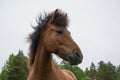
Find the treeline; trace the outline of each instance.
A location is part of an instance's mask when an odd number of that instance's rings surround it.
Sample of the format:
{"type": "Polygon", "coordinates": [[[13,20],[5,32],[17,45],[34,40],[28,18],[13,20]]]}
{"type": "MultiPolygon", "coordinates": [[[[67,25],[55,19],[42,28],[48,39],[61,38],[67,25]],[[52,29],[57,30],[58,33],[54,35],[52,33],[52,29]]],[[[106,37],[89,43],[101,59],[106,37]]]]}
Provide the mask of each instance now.
{"type": "Polygon", "coordinates": [[[106,63],[103,61],[101,61],[99,62],[97,67],[93,64],[95,63],[91,63],[91,65],[89,69],[87,68],[86,67],[85,74],[85,75],[91,79],[92,80],[120,80],[120,64],[118,67],[114,66],[111,62],[106,63]]]}
{"type": "MultiPolygon", "coordinates": [[[[92,62],[89,68],[85,68],[87,69],[84,71],[80,68],[77,66],[70,66],[66,61],[62,61],[59,65],[60,68],[64,69],[68,69],[70,70],[74,73],[77,78],[77,80],[120,80],[120,65],[118,66],[114,66],[111,62],[105,63],[104,61],[100,61],[98,64],[98,66],[94,66],[96,65],[92,62]]],[[[17,55],[11,54],[9,57],[9,58],[4,65],[0,74],[0,80],[26,80],[28,75],[29,71],[27,67],[27,63],[28,59],[24,54],[22,50],[19,50],[17,55]]]]}
{"type": "Polygon", "coordinates": [[[63,68],[71,70],[76,76],[77,78],[77,80],[120,80],[120,64],[118,67],[114,66],[111,62],[105,63],[104,61],[100,61],[98,64],[98,66],[95,66],[93,62],[91,63],[90,68],[86,68],[86,70],[84,71],[77,66],[70,66],[67,62],[63,61],[62,62],[60,65],[60,68],[63,68]]]}

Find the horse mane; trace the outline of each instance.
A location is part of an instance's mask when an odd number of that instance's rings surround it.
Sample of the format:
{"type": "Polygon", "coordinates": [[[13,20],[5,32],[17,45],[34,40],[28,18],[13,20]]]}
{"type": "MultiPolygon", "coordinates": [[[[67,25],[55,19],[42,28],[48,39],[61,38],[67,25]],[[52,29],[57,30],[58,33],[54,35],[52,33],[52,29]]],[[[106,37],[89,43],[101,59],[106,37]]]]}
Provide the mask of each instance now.
{"type": "Polygon", "coordinates": [[[33,63],[34,63],[34,59],[36,54],[37,47],[39,43],[40,40],[38,39],[42,38],[40,36],[43,31],[44,31],[47,26],[48,23],[53,24],[60,27],[67,27],[68,25],[68,19],[67,14],[58,9],[56,9],[56,10],[48,14],[46,12],[44,16],[39,15],[41,16],[39,17],[37,22],[37,26],[35,26],[33,27],[34,31],[34,32],[30,34],[28,39],[30,42],[29,55],[28,53],[29,57],[29,63],[28,64],[30,68],[33,63]]]}

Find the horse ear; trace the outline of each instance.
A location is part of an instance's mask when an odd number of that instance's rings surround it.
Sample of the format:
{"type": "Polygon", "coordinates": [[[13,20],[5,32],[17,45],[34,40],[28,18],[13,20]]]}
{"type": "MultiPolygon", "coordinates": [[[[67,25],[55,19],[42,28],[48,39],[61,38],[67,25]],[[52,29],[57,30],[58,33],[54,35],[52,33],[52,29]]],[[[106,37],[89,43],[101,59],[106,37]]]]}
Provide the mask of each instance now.
{"type": "Polygon", "coordinates": [[[50,19],[48,23],[51,24],[53,22],[55,14],[60,10],[58,9],[56,9],[53,13],[51,18],[50,19]]]}

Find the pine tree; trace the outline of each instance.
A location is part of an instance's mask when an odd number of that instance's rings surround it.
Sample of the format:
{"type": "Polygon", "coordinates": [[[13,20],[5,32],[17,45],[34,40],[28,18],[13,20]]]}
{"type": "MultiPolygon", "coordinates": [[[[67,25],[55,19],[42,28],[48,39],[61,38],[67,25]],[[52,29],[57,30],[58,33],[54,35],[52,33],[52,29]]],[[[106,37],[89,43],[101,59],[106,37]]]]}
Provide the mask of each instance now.
{"type": "Polygon", "coordinates": [[[16,56],[13,54],[11,54],[8,60],[4,66],[0,76],[0,80],[26,80],[28,74],[27,63],[27,56],[26,58],[23,54],[23,51],[19,50],[18,54],[16,56]]]}
{"type": "Polygon", "coordinates": [[[8,62],[7,60],[5,65],[4,63],[3,69],[2,67],[2,71],[0,75],[0,80],[8,80],[8,76],[9,68],[8,70],[9,64],[11,64],[14,58],[15,57],[13,53],[9,56],[8,62]]]}
{"type": "Polygon", "coordinates": [[[89,79],[91,74],[89,69],[87,67],[85,71],[85,75],[88,79],[89,76],[89,79]]]}
{"type": "Polygon", "coordinates": [[[96,67],[92,61],[90,68],[90,74],[91,72],[90,76],[92,80],[95,80],[96,78],[97,70],[96,72],[96,67]]]}
{"type": "Polygon", "coordinates": [[[110,62],[106,63],[105,64],[102,60],[100,63],[99,61],[99,64],[97,76],[97,80],[114,80],[115,78],[115,66],[113,66],[110,62]]]}
{"type": "Polygon", "coordinates": [[[117,73],[116,80],[120,80],[120,64],[117,68],[117,72],[115,73],[117,73]]]}
{"type": "Polygon", "coordinates": [[[90,70],[87,68],[86,67],[85,73],[86,77],[92,79],[90,80],[95,80],[96,78],[97,70],[96,72],[96,67],[93,62],[92,62],[90,66],[90,70]]]}

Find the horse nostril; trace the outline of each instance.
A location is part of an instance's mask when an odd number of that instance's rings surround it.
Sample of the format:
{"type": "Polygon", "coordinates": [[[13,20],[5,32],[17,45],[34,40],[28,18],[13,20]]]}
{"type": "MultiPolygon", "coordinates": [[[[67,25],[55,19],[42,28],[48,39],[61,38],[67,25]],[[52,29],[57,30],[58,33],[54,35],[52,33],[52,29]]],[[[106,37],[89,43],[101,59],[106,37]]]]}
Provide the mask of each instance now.
{"type": "Polygon", "coordinates": [[[80,53],[77,51],[75,51],[74,54],[75,56],[80,58],[80,53]]]}

